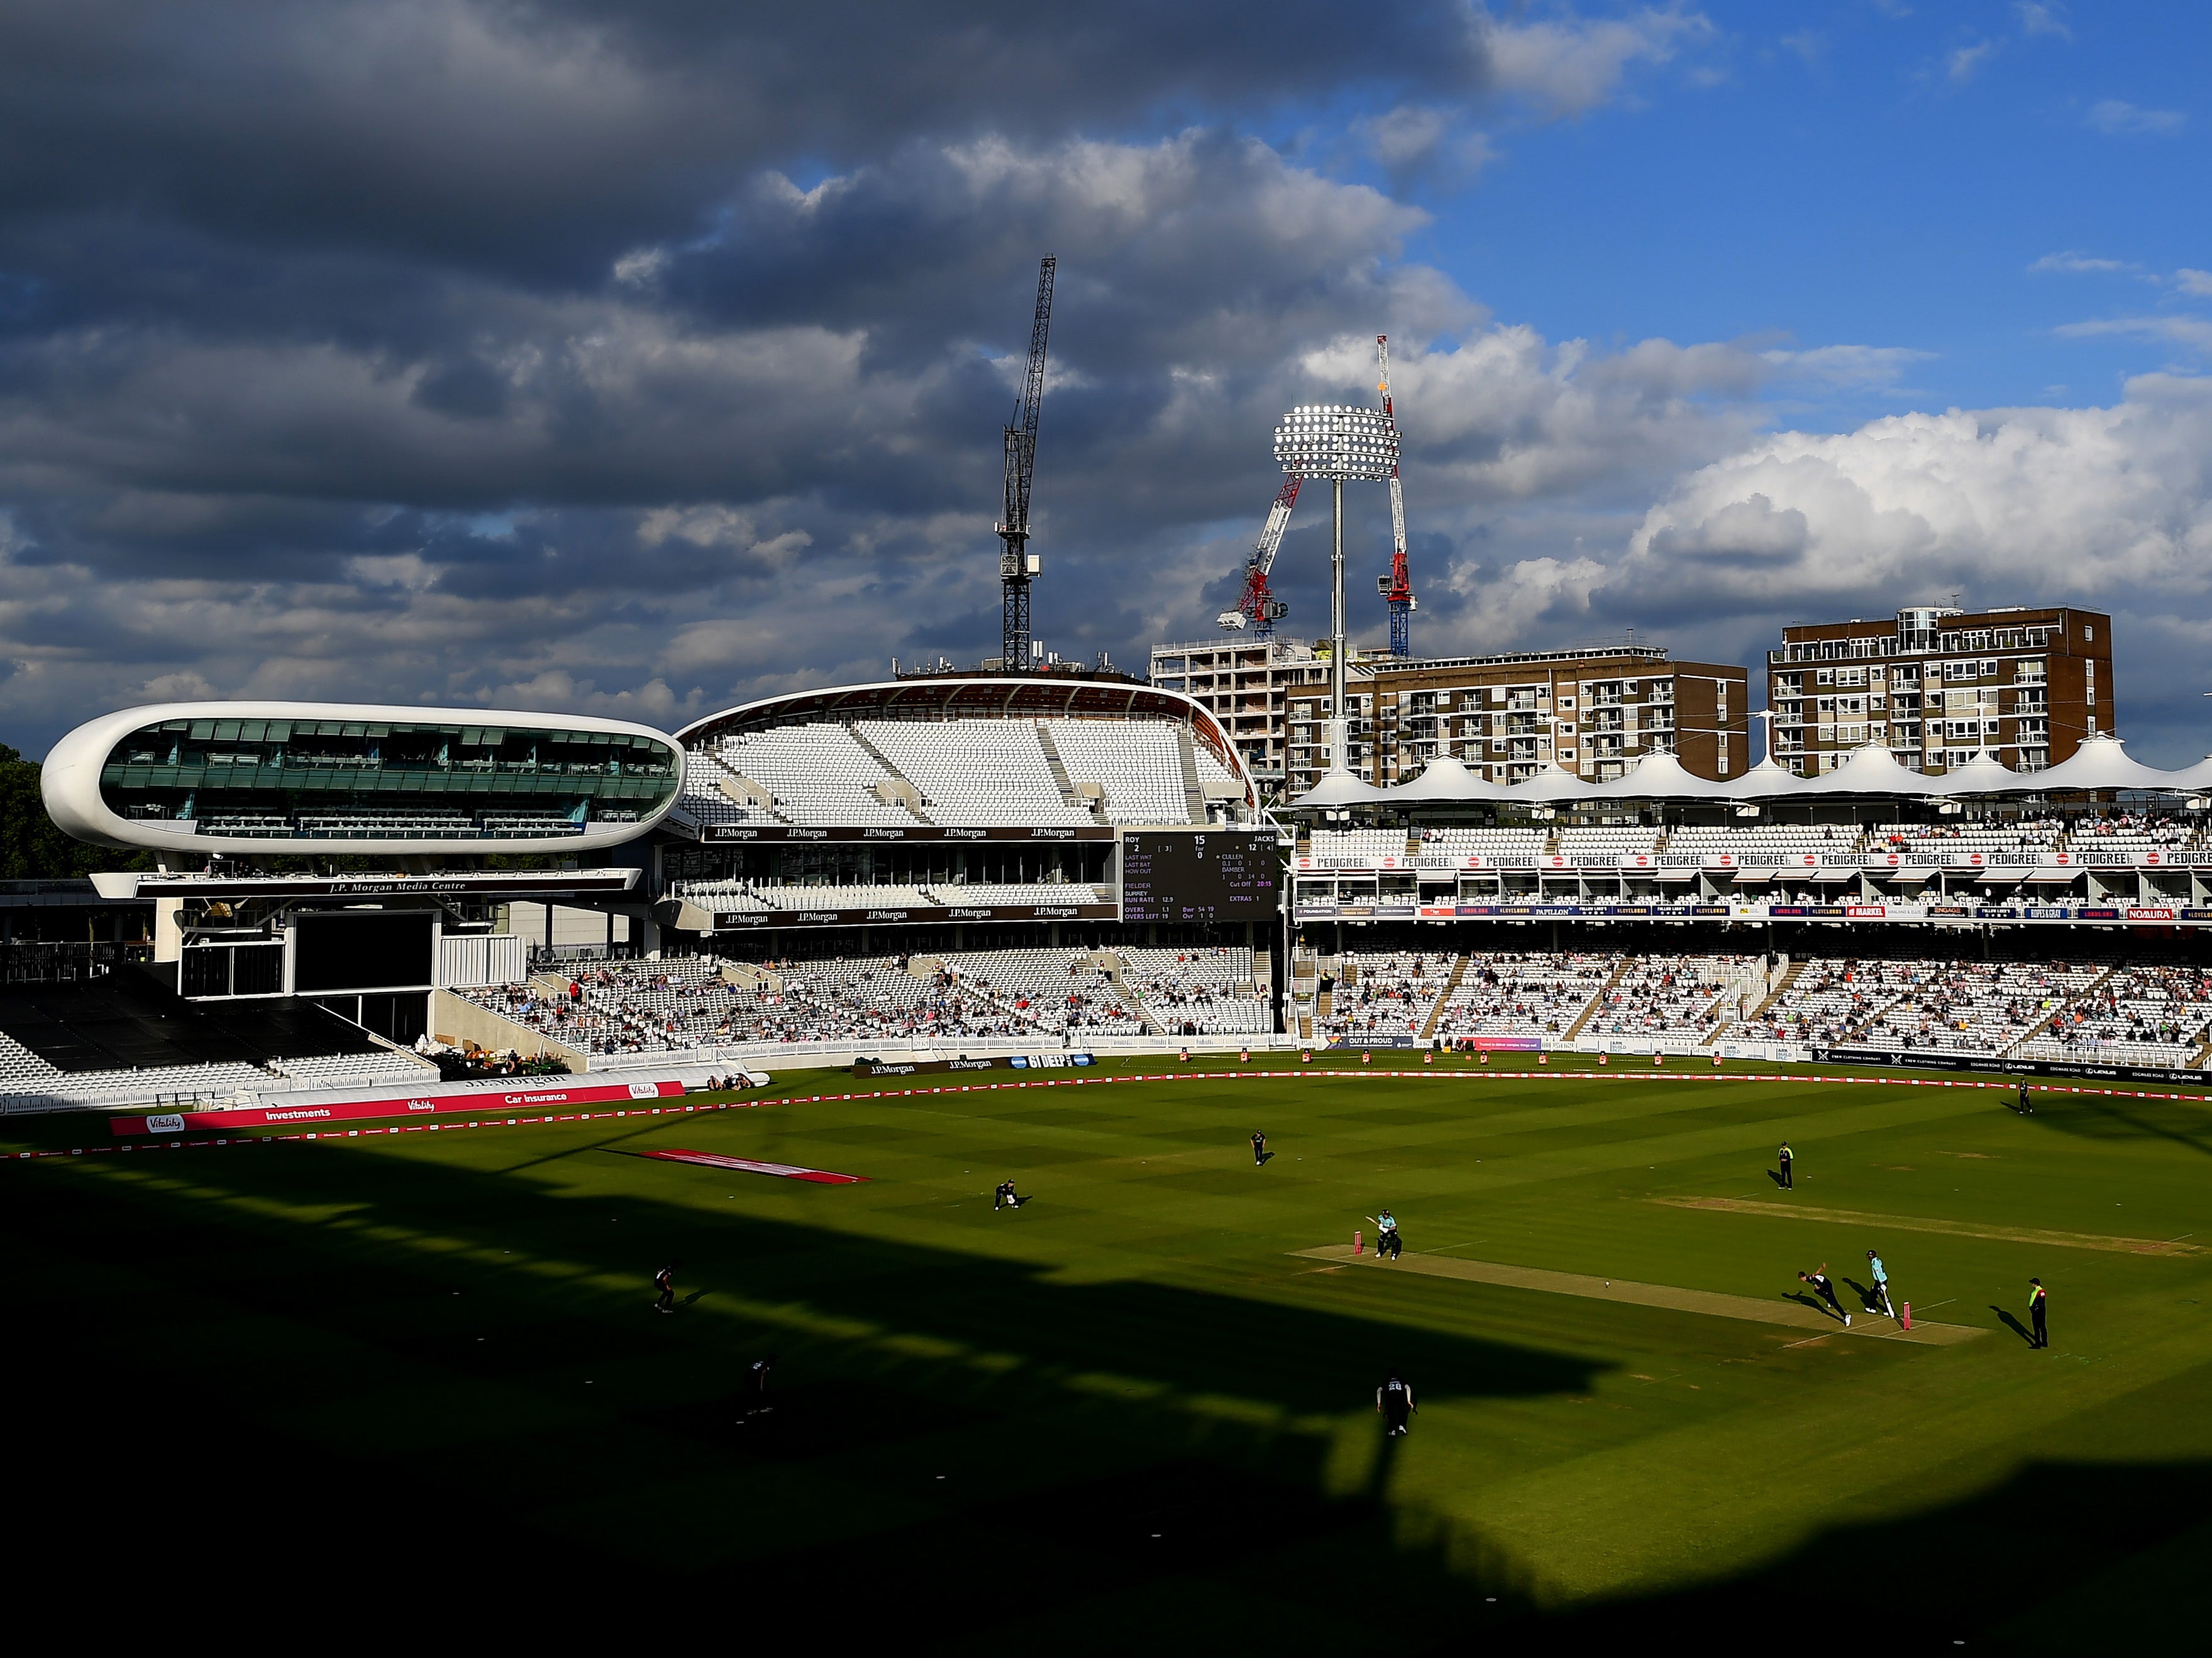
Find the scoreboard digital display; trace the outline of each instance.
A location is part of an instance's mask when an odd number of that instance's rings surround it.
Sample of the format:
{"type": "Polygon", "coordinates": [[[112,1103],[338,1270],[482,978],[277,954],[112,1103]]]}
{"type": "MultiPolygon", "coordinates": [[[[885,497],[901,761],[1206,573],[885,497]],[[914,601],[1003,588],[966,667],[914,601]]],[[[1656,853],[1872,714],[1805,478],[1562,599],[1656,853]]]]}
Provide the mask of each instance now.
{"type": "Polygon", "coordinates": [[[1273,831],[1209,829],[1129,831],[1121,840],[1121,896],[1125,923],[1265,920],[1278,908],[1280,868],[1273,831]]]}

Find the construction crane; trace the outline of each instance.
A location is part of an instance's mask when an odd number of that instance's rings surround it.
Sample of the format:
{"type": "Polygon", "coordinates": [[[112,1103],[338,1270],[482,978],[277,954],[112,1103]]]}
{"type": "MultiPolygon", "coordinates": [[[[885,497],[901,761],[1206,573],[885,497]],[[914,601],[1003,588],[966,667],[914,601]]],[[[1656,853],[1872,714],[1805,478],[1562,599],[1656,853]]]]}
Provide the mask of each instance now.
{"type": "Polygon", "coordinates": [[[1002,542],[1000,572],[1002,585],[1002,672],[1019,672],[1028,670],[1031,648],[1030,584],[1040,570],[1040,560],[1026,550],[1037,429],[1042,390],[1056,259],[1049,255],[1042,259],[1026,376],[1016,423],[1005,427],[1004,517],[995,528],[1002,542]]]}
{"type": "MultiPolygon", "coordinates": [[[[1389,486],[1393,531],[1393,558],[1389,575],[1378,578],[1378,592],[1388,602],[1390,621],[1390,655],[1402,659],[1411,657],[1410,618],[1418,604],[1411,588],[1402,495],[1398,465],[1394,458],[1389,468],[1389,486]]],[[[1395,428],[1389,380],[1387,335],[1377,335],[1378,387],[1384,419],[1395,428]]]]}
{"type": "Polygon", "coordinates": [[[1218,614],[1215,625],[1225,630],[1244,631],[1248,627],[1261,638],[1272,637],[1275,623],[1287,614],[1288,605],[1272,596],[1267,580],[1297,495],[1302,479],[1295,475],[1286,477],[1272,507],[1255,548],[1248,561],[1244,586],[1237,607],[1218,614]]]}

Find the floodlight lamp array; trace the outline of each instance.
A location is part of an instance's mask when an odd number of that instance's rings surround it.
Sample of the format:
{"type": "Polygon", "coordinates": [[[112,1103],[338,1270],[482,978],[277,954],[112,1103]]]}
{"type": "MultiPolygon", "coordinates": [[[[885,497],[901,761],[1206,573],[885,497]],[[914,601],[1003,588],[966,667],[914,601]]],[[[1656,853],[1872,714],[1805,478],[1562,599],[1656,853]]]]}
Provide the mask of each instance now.
{"type": "Polygon", "coordinates": [[[1301,405],[1288,412],[1274,433],[1273,452],[1285,473],[1300,477],[1382,482],[1393,476],[1399,462],[1399,438],[1392,417],[1376,410],[1343,405],[1301,405]]]}

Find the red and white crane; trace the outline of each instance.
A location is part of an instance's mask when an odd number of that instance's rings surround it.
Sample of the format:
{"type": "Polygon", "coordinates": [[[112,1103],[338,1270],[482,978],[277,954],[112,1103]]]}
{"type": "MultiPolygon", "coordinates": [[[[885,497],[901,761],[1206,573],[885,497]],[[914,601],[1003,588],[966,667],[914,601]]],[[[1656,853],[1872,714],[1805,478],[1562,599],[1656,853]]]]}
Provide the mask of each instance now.
{"type": "Polygon", "coordinates": [[[1272,636],[1275,623],[1287,614],[1287,605],[1272,596],[1267,580],[1303,481],[1297,475],[1287,476],[1273,506],[1256,545],[1248,562],[1244,586],[1237,607],[1218,614],[1216,625],[1225,630],[1251,630],[1262,638],[1272,636]]]}
{"type": "MultiPolygon", "coordinates": [[[[1378,578],[1378,590],[1388,604],[1390,619],[1390,653],[1396,658],[1410,658],[1410,616],[1418,604],[1411,588],[1402,494],[1398,465],[1394,459],[1389,469],[1389,485],[1393,531],[1393,557],[1389,575],[1378,578]]],[[[1377,335],[1378,390],[1385,418],[1395,429],[1389,380],[1387,335],[1377,335]]]]}

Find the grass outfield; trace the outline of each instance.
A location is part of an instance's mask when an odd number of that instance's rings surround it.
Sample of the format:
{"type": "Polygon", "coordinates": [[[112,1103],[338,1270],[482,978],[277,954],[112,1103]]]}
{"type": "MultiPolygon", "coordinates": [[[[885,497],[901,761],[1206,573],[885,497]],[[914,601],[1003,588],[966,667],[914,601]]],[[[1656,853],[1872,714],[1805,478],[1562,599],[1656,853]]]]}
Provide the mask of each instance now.
{"type": "MultiPolygon", "coordinates": [[[[1732,1644],[1770,1626],[1934,1645],[2150,1641],[2179,1626],[2212,1539],[2212,1102],[2045,1092],[2026,1119],[1996,1090],[1650,1074],[1647,1066],[1516,1080],[1459,1067],[1121,1081],[1152,1058],[1022,1088],[789,1075],[751,1109],[20,1162],[2,1171],[17,1508],[48,1516],[46,1572],[95,1576],[118,1546],[295,1587],[302,1570],[463,1560],[489,1584],[563,1589],[537,1614],[662,1582],[761,1619],[799,1607],[927,1645],[1015,1628],[1048,1649],[1345,1649],[1348,1641],[1536,1643],[1690,1622],[1732,1644]],[[1879,1316],[1825,1329],[1790,1297],[1801,1266],[1863,1283],[1869,1246],[1940,1342],[1890,1339],[1879,1316]],[[822,1186],[637,1157],[671,1146],[857,1174],[866,1185],[822,1186]],[[1389,1204],[1419,1272],[1319,1256],[1389,1204]],[[1372,1391],[1395,1364],[1421,1400],[1410,1437],[1382,1441],[1372,1391]],[[774,1413],[739,1426],[734,1397],[746,1361],[778,1351],[774,1413]],[[2029,1275],[2050,1286],[2051,1347],[2026,1345],[2029,1275]],[[650,1311],[652,1270],[679,1259],[678,1315],[650,1311]],[[1033,1203],[994,1215],[989,1190],[1009,1175],[1033,1203]],[[1784,1135],[1798,1154],[1793,1193],[1769,1174],[1784,1135]],[[1258,1127],[1275,1156],[1255,1169],[1246,1137],[1258,1127]]],[[[49,1122],[21,1129],[11,1149],[90,1133],[49,1122]]]]}

